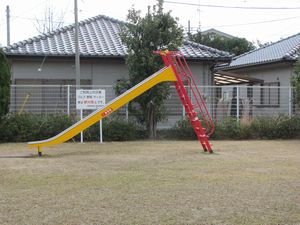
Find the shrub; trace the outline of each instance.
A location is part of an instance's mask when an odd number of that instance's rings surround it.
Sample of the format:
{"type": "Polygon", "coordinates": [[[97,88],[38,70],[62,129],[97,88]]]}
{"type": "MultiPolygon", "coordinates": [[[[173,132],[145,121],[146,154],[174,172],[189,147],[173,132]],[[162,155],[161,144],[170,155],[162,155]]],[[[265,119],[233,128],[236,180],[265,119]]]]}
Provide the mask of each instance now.
{"type": "Polygon", "coordinates": [[[170,133],[169,134],[165,134],[166,136],[166,138],[172,138],[186,140],[192,140],[197,139],[195,132],[188,118],[186,117],[177,122],[174,127],[170,129],[170,133]]]}
{"type": "Polygon", "coordinates": [[[235,120],[237,119],[230,117],[228,117],[224,119],[215,123],[215,131],[213,135],[212,134],[212,138],[217,139],[230,139],[237,138],[237,137],[239,133],[239,123],[235,120]]]}
{"type": "MultiPolygon", "coordinates": [[[[250,121],[238,121],[234,118],[229,117],[217,122],[215,126],[215,132],[212,137],[214,139],[283,139],[300,137],[300,117],[290,117],[286,115],[281,115],[273,117],[257,117],[250,121]]],[[[69,127],[76,122],[75,117],[70,117],[64,114],[47,115],[25,114],[7,114],[0,122],[0,142],[23,142],[46,139],[54,136],[69,127]]],[[[126,141],[147,138],[147,132],[135,122],[124,120],[122,117],[114,116],[103,119],[103,141],[126,141]]],[[[196,140],[196,136],[188,118],[180,120],[170,129],[166,129],[159,132],[160,138],[186,140],[196,140]]],[[[99,141],[99,123],[97,123],[84,131],[84,141],[99,141]]],[[[80,141],[80,135],[76,135],[75,139],[80,141]]]]}
{"type": "Polygon", "coordinates": [[[74,119],[63,114],[47,115],[23,114],[20,115],[16,114],[9,114],[1,121],[0,126],[0,142],[24,142],[36,140],[46,139],[51,137],[55,135],[61,131],[65,129],[74,123],[74,119]]]}
{"type": "MultiPolygon", "coordinates": [[[[300,136],[300,117],[294,116],[295,117],[290,117],[286,115],[280,115],[273,117],[257,117],[250,121],[237,121],[236,118],[228,117],[222,120],[215,123],[215,131],[213,135],[212,134],[212,139],[233,139],[237,140],[242,139],[280,139],[295,138],[300,136]]],[[[163,132],[165,138],[174,139],[182,139],[186,140],[197,139],[190,121],[186,118],[183,119],[178,121],[175,126],[168,131],[163,132]]]]}
{"type": "Polygon", "coordinates": [[[11,80],[10,67],[8,62],[3,51],[0,48],[0,120],[3,118],[1,117],[7,114],[9,109],[10,95],[10,86],[11,80]]]}
{"type": "MultiPolygon", "coordinates": [[[[103,119],[102,125],[103,133],[103,141],[126,141],[146,138],[146,133],[148,133],[144,130],[134,122],[132,121],[127,121],[120,117],[110,117],[103,119]]],[[[87,141],[99,141],[99,123],[96,123],[96,124],[87,129],[84,133],[84,139],[87,141]]]]}
{"type": "MultiPolygon", "coordinates": [[[[3,119],[0,123],[0,142],[24,142],[47,139],[56,135],[69,127],[76,122],[76,118],[63,114],[46,115],[28,114],[9,114],[3,118],[3,119]]],[[[137,139],[141,139],[146,137],[146,131],[133,122],[128,122],[121,118],[115,117],[103,119],[103,141],[125,141],[137,139]]],[[[84,141],[99,141],[99,123],[97,123],[84,131],[84,141]]],[[[76,140],[80,140],[80,134],[73,138],[76,140]]]]}
{"type": "Polygon", "coordinates": [[[251,123],[252,137],[255,138],[268,139],[289,138],[293,138],[299,135],[300,129],[300,118],[298,117],[290,117],[286,115],[278,115],[280,116],[272,117],[258,117],[254,119],[251,123]]]}

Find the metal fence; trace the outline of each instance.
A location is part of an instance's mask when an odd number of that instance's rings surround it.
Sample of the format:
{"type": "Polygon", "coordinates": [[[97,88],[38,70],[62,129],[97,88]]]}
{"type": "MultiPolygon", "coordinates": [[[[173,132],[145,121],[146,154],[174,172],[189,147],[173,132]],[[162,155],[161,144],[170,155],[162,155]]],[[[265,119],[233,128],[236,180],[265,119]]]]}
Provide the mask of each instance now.
{"type": "MultiPolygon", "coordinates": [[[[198,86],[209,109],[212,116],[216,121],[228,116],[236,117],[238,119],[250,119],[259,116],[272,116],[280,114],[292,115],[294,112],[294,106],[292,100],[293,93],[291,87],[267,86],[198,86]]],[[[11,97],[10,112],[17,113],[21,113],[26,112],[42,114],[64,113],[69,115],[76,114],[76,85],[11,85],[11,97]]],[[[178,94],[174,87],[171,87],[171,93],[169,98],[166,102],[167,116],[168,119],[164,122],[166,126],[172,125],[185,115],[185,110],[180,101],[178,94]]],[[[81,89],[104,89],[106,93],[106,103],[116,97],[113,87],[109,85],[91,85],[85,86],[81,85],[81,89]]],[[[130,116],[125,105],[117,112],[127,117],[130,116]]],[[[91,113],[86,111],[85,114],[91,113]]]]}

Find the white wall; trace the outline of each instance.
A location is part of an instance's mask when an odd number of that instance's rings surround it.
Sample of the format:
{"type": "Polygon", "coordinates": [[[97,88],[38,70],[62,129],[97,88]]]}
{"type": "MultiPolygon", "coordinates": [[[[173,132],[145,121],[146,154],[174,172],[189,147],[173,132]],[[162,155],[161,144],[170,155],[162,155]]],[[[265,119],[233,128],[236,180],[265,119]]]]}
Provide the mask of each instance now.
{"type": "Polygon", "coordinates": [[[230,70],[230,72],[232,72],[247,76],[264,80],[266,83],[273,82],[280,82],[280,86],[290,86],[290,80],[293,74],[293,65],[290,63],[274,63],[272,64],[268,64],[268,65],[243,68],[243,69],[230,70]]]}
{"type": "Polygon", "coordinates": [[[188,62],[190,68],[196,83],[201,86],[207,85],[209,86],[213,85],[213,81],[212,74],[210,70],[210,65],[209,63],[195,62],[188,62]]]}
{"type": "MultiPolygon", "coordinates": [[[[12,60],[12,76],[13,80],[21,80],[25,82],[23,83],[30,84],[30,82],[35,85],[40,80],[76,80],[75,71],[75,67],[74,60],[70,59],[47,59],[47,57],[43,63],[43,57],[38,59],[18,59],[12,60]]],[[[128,75],[127,68],[123,60],[107,60],[100,59],[96,60],[81,60],[80,68],[81,80],[90,80],[90,84],[112,85],[118,78],[125,77],[128,75]]]]}
{"type": "MultiPolygon", "coordinates": [[[[20,80],[19,85],[23,82],[27,84],[34,84],[41,83],[40,80],[54,80],[48,83],[54,84],[56,80],[66,80],[70,81],[73,80],[73,84],[76,79],[75,74],[75,68],[74,59],[54,58],[48,58],[41,57],[37,58],[11,59],[12,65],[12,72],[13,80],[20,80]]],[[[86,80],[90,80],[90,84],[101,85],[111,85],[115,83],[117,79],[128,77],[128,70],[124,60],[122,59],[104,59],[100,58],[98,59],[81,59],[80,71],[81,73],[81,79],[86,80]]],[[[212,85],[212,77],[209,65],[208,63],[198,62],[188,62],[189,65],[194,76],[195,80],[198,85],[212,85]]]]}
{"type": "Polygon", "coordinates": [[[124,62],[111,61],[111,62],[108,61],[104,62],[100,61],[98,62],[94,62],[91,64],[92,70],[92,83],[96,85],[111,85],[115,83],[117,79],[124,78],[128,77],[128,71],[127,67],[124,62]]]}

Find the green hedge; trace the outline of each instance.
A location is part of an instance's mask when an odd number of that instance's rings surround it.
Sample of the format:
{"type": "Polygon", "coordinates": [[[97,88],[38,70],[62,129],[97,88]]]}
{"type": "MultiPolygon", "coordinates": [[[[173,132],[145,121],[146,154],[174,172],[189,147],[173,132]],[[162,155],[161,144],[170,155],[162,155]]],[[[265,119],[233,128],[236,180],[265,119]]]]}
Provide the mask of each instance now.
{"type": "MultiPolygon", "coordinates": [[[[215,123],[215,131],[211,138],[214,139],[234,139],[238,140],[243,139],[282,139],[295,138],[300,137],[300,117],[290,117],[286,115],[280,115],[273,117],[257,117],[250,121],[237,121],[236,118],[229,117],[215,123]]],[[[187,140],[192,139],[196,139],[192,126],[186,117],[185,119],[178,121],[174,127],[168,132],[164,134],[166,138],[179,139],[183,139],[187,140]]]]}
{"type": "Polygon", "coordinates": [[[237,121],[233,118],[228,118],[218,123],[217,122],[216,131],[213,138],[218,139],[282,139],[295,138],[300,136],[300,117],[290,117],[286,115],[278,115],[280,116],[268,117],[258,117],[249,122],[241,121],[237,121]]]}
{"type": "MultiPolygon", "coordinates": [[[[2,118],[0,122],[0,142],[24,142],[47,139],[54,136],[69,127],[76,122],[75,117],[70,117],[64,114],[47,115],[25,114],[17,115],[19,114],[11,114],[2,118]]],[[[122,118],[114,117],[103,119],[103,141],[125,141],[144,138],[146,133],[142,128],[138,126],[133,122],[128,122],[122,118]]],[[[99,123],[97,123],[84,131],[84,141],[99,141],[99,123]]],[[[73,138],[76,140],[80,140],[80,134],[73,138]]]]}
{"type": "MultiPolygon", "coordinates": [[[[257,117],[250,122],[238,121],[234,118],[230,117],[217,122],[215,126],[215,132],[211,139],[287,139],[300,137],[300,117],[291,117],[284,115],[273,117],[257,117]]],[[[13,114],[4,116],[0,121],[0,142],[23,142],[46,139],[54,136],[69,127],[76,122],[76,119],[63,114],[49,115],[21,114],[22,115],[13,114]]],[[[147,138],[147,133],[142,127],[131,121],[128,122],[121,117],[114,116],[103,119],[103,141],[127,141],[147,138]]],[[[195,140],[196,136],[189,120],[186,118],[177,122],[173,128],[158,131],[159,138],[164,139],[191,140],[195,140]]],[[[84,131],[84,141],[99,141],[99,123],[97,123],[84,131]]],[[[73,138],[78,141],[80,140],[80,134],[73,138]]]]}
{"type": "MultiPolygon", "coordinates": [[[[102,125],[103,135],[103,141],[127,141],[146,138],[146,131],[136,123],[132,121],[127,121],[122,117],[114,116],[110,116],[110,117],[103,119],[102,125]]],[[[99,123],[97,123],[92,126],[84,131],[84,140],[87,141],[99,141],[99,123]]],[[[75,137],[78,139],[79,137],[80,136],[75,137]]]]}
{"type": "Polygon", "coordinates": [[[10,114],[1,119],[0,124],[0,142],[24,142],[49,138],[57,134],[58,132],[63,130],[72,125],[74,121],[72,118],[62,114],[52,115],[46,115],[22,114],[21,115],[15,114],[10,114]]]}

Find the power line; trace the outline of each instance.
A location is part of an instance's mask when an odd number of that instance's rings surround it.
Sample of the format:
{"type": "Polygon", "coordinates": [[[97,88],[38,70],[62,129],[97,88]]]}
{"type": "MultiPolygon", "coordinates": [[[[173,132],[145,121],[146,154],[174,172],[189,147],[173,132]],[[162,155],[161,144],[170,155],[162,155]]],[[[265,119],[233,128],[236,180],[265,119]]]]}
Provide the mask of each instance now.
{"type": "MultiPolygon", "coordinates": [[[[288,20],[299,18],[300,18],[300,16],[295,16],[297,17],[291,17],[279,19],[270,20],[262,21],[253,22],[240,24],[233,24],[223,25],[209,26],[210,27],[226,27],[241,26],[250,25],[261,24],[275,22],[283,21],[288,20]]],[[[207,27],[208,27],[208,26],[204,26],[207,27]]]]}
{"type": "MultiPolygon", "coordinates": [[[[28,9],[27,9],[24,11],[18,14],[21,15],[28,13],[26,12],[32,11],[36,8],[40,6],[46,2],[47,0],[42,1],[44,2],[40,2],[32,7],[28,9]]],[[[0,25],[7,23],[4,21],[5,22],[1,22],[0,25]]],[[[14,10],[14,8],[11,8],[12,13],[14,10]]]]}
{"type": "Polygon", "coordinates": [[[20,15],[26,14],[27,12],[31,12],[36,8],[40,7],[41,5],[46,4],[44,3],[48,0],[44,0],[43,2],[40,2],[34,6],[28,9],[27,9],[19,14],[20,15]]]}
{"type": "MultiPolygon", "coordinates": [[[[31,18],[29,17],[13,16],[10,16],[13,18],[17,19],[21,19],[33,21],[46,22],[48,21],[44,19],[31,18]]],[[[57,23],[61,23],[61,21],[53,21],[51,22],[57,23]]],[[[68,23],[66,24],[70,24],[72,23],[68,23]]]]}
{"type": "Polygon", "coordinates": [[[299,10],[300,8],[300,7],[255,7],[255,6],[253,7],[233,6],[217,5],[205,4],[187,3],[183,2],[167,1],[163,1],[166,3],[175,4],[186,5],[195,6],[199,7],[199,6],[203,7],[220,8],[240,9],[251,10],[299,10]]]}
{"type": "MultiPolygon", "coordinates": [[[[204,26],[201,28],[209,28],[213,27],[215,28],[226,27],[243,26],[250,25],[261,24],[275,22],[283,21],[288,20],[299,18],[300,18],[300,16],[296,16],[298,17],[292,17],[279,19],[263,21],[252,22],[250,23],[236,24],[220,25],[216,25],[204,26]]],[[[189,28],[193,31],[198,31],[198,27],[191,27],[189,28]]],[[[186,28],[185,28],[186,30],[188,29],[186,28]]]]}

